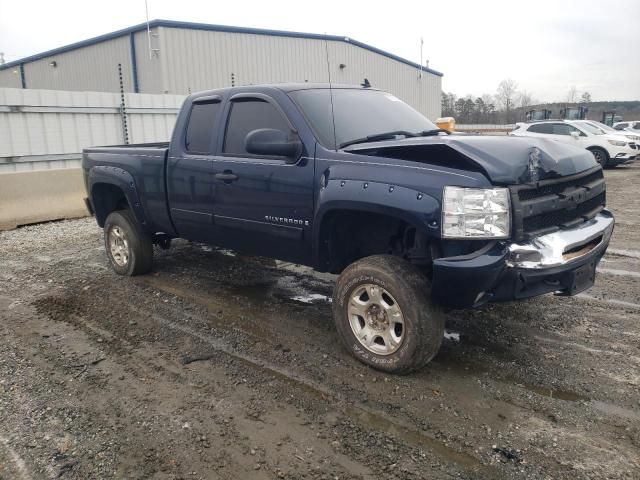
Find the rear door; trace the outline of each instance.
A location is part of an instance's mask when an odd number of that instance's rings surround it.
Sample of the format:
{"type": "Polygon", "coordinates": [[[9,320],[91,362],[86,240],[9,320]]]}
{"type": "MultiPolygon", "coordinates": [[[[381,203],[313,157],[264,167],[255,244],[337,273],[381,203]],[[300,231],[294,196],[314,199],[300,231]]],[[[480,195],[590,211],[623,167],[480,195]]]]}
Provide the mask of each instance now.
{"type": "Polygon", "coordinates": [[[526,131],[527,136],[548,138],[553,131],[552,127],[550,123],[540,123],[536,124],[529,125],[526,131]]]}
{"type": "Polygon", "coordinates": [[[311,223],[313,212],[313,187],[314,169],[313,148],[304,147],[300,157],[292,160],[282,157],[254,155],[246,152],[245,139],[248,133],[257,129],[269,128],[295,134],[295,128],[276,101],[269,96],[259,93],[242,93],[232,97],[225,108],[226,126],[214,167],[215,188],[213,205],[215,238],[228,247],[255,254],[262,254],[292,261],[303,261],[310,253],[311,223]]]}
{"type": "Polygon", "coordinates": [[[218,122],[222,112],[222,102],[219,96],[197,98],[192,105],[185,124],[183,138],[174,138],[172,142],[178,142],[178,146],[173,146],[168,159],[167,178],[170,212],[175,228],[180,236],[192,240],[211,241],[213,233],[213,203],[215,190],[213,160],[218,122]]]}

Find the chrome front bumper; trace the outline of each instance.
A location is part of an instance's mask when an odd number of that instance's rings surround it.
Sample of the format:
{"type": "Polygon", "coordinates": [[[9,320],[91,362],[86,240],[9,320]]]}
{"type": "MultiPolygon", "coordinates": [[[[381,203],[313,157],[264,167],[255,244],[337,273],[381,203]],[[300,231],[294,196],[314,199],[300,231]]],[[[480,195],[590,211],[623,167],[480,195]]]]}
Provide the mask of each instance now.
{"type": "Polygon", "coordinates": [[[537,237],[526,243],[513,243],[508,246],[507,266],[512,268],[541,269],[569,264],[578,260],[604,244],[608,243],[614,228],[614,217],[608,210],[603,210],[594,218],[573,229],[559,231],[537,237]]]}

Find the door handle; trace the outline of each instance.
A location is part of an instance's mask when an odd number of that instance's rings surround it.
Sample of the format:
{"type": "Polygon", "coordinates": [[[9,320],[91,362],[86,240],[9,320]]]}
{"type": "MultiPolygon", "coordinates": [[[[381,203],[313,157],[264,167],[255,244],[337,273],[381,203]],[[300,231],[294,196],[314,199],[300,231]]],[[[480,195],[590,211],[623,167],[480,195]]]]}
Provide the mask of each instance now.
{"type": "Polygon", "coordinates": [[[238,175],[235,174],[230,171],[226,171],[222,173],[215,174],[216,179],[224,181],[225,183],[229,183],[238,179],[238,175]]]}

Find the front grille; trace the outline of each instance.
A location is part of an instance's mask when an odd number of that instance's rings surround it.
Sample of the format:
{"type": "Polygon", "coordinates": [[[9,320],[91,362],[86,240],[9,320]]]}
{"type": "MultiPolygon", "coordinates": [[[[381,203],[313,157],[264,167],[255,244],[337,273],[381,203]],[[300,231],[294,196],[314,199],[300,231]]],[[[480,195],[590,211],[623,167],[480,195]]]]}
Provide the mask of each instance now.
{"type": "Polygon", "coordinates": [[[549,180],[540,181],[535,184],[519,185],[510,187],[513,210],[513,234],[516,241],[527,240],[540,235],[567,228],[572,228],[596,216],[604,207],[606,203],[606,189],[602,170],[599,166],[593,169],[576,175],[549,180]]]}

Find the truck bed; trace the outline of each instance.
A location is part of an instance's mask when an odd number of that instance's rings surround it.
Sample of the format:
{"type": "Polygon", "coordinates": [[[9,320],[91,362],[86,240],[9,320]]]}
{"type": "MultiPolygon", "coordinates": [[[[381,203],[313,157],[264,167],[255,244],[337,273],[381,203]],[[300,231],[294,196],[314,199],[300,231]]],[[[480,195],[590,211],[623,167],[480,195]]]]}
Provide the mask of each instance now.
{"type": "Polygon", "coordinates": [[[147,223],[146,227],[155,232],[175,233],[168,211],[167,188],[165,174],[169,142],[163,142],[153,143],[110,146],[88,148],[83,150],[82,165],[86,180],[91,171],[91,175],[100,175],[101,170],[106,175],[116,175],[124,180],[123,187],[129,188],[132,193],[136,195],[136,199],[130,201],[134,210],[140,209],[147,223]]]}

